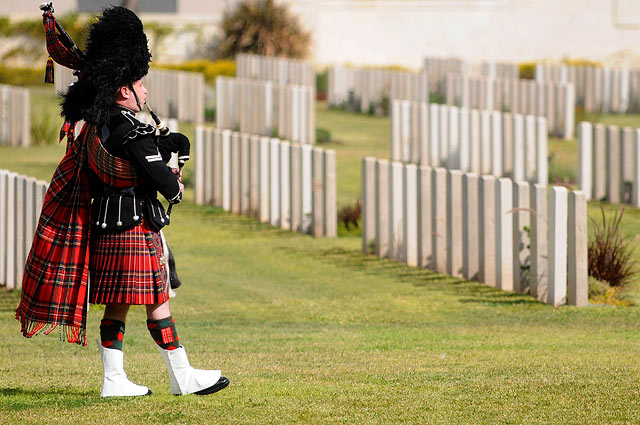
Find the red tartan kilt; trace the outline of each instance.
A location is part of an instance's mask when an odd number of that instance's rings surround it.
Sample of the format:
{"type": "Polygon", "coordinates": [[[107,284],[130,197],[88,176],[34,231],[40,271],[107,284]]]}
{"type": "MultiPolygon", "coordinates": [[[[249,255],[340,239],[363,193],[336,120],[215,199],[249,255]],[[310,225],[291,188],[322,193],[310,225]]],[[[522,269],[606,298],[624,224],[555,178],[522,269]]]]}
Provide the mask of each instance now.
{"type": "Polygon", "coordinates": [[[121,233],[108,233],[100,234],[96,232],[92,232],[90,240],[90,278],[89,282],[90,292],[89,302],[93,304],[153,304],[165,302],[168,298],[167,274],[164,265],[162,242],[160,234],[149,228],[143,220],[142,224],[121,233]]]}

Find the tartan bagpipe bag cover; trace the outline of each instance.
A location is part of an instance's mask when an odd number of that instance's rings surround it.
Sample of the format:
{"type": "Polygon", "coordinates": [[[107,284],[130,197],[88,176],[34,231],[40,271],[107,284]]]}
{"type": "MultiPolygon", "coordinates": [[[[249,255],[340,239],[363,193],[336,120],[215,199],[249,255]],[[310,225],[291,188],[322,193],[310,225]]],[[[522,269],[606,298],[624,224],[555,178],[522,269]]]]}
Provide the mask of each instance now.
{"type": "Polygon", "coordinates": [[[55,171],[45,197],[37,228],[24,270],[21,300],[16,312],[16,317],[21,323],[21,331],[25,337],[31,337],[40,333],[49,334],[60,325],[60,339],[86,346],[86,320],[88,285],[90,210],[91,201],[88,176],[85,168],[87,157],[87,139],[95,136],[95,126],[85,125],[78,137],[70,142],[66,153],[55,171]]]}

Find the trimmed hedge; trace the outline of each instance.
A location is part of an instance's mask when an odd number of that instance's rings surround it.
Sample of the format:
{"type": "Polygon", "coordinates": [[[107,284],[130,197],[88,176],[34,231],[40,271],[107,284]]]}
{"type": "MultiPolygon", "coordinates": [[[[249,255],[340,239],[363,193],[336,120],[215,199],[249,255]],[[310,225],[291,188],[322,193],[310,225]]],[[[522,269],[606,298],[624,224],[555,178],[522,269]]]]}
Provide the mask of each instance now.
{"type": "Polygon", "coordinates": [[[152,64],[152,66],[156,68],[177,70],[193,72],[199,72],[204,74],[205,81],[209,84],[215,84],[215,80],[217,76],[227,76],[234,77],[236,74],[236,65],[235,61],[229,60],[221,60],[213,61],[205,59],[201,59],[197,60],[193,60],[177,64],[152,64]]]}
{"type": "Polygon", "coordinates": [[[0,84],[5,84],[19,86],[33,85],[44,84],[45,68],[44,64],[41,68],[29,68],[7,67],[0,64],[0,84]]]}

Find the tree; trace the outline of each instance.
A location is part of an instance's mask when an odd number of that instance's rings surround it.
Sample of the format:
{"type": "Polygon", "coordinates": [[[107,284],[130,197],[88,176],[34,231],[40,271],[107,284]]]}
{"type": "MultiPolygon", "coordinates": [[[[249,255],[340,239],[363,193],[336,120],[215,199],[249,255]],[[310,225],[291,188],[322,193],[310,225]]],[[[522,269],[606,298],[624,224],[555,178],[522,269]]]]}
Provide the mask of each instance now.
{"type": "Polygon", "coordinates": [[[223,36],[216,49],[216,55],[220,58],[233,58],[239,53],[251,53],[269,56],[281,56],[293,58],[305,58],[309,52],[311,38],[310,33],[304,30],[297,17],[290,12],[288,6],[283,4],[277,5],[274,0],[243,0],[224,13],[221,25],[223,36]]]}

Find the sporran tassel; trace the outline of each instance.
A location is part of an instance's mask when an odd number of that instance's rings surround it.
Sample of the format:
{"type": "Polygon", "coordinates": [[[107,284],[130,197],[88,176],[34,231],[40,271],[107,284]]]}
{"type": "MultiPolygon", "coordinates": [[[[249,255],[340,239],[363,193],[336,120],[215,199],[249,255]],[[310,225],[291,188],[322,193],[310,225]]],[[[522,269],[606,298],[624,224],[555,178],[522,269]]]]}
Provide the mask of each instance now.
{"type": "Polygon", "coordinates": [[[54,67],[52,59],[50,55],[47,61],[45,74],[45,78],[44,82],[50,84],[54,84],[54,67]]]}

